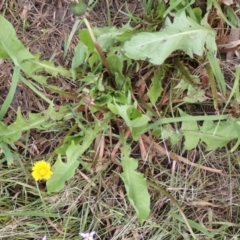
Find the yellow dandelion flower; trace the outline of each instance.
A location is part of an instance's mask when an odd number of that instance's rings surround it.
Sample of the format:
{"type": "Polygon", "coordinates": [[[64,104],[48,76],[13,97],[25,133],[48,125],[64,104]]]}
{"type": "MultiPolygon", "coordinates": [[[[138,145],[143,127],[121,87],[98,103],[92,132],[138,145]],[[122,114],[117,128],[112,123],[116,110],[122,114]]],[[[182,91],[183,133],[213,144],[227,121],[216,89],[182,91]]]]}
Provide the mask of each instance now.
{"type": "Polygon", "coordinates": [[[50,164],[43,160],[36,162],[33,167],[32,170],[32,176],[36,181],[41,180],[47,180],[51,177],[52,173],[50,164]]]}

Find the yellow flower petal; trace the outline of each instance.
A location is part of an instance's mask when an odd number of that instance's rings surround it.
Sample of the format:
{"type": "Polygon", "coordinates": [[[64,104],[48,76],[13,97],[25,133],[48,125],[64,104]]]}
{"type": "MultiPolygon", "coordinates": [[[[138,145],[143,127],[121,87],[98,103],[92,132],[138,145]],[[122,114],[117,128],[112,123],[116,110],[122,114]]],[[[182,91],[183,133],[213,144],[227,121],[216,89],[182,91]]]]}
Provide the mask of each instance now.
{"type": "Polygon", "coordinates": [[[32,176],[36,181],[41,180],[47,180],[51,177],[52,173],[50,164],[43,160],[36,162],[33,167],[32,170],[32,176]]]}

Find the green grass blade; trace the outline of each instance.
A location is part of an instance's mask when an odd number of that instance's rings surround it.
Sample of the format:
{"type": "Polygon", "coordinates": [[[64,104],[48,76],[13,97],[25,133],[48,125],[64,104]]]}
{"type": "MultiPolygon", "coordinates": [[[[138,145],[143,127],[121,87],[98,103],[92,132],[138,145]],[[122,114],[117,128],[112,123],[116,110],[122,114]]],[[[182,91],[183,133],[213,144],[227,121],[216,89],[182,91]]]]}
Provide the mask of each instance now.
{"type": "Polygon", "coordinates": [[[68,38],[66,43],[64,45],[64,53],[63,57],[65,58],[66,56],[70,45],[75,32],[76,32],[79,27],[81,26],[82,22],[81,18],[80,20],[79,18],[74,24],[70,34],[68,38]]]}
{"type": "Polygon", "coordinates": [[[20,67],[15,66],[13,72],[12,83],[8,94],[4,102],[0,111],[0,121],[2,120],[4,116],[7,112],[9,108],[14,97],[19,80],[20,74],[20,67]]]}
{"type": "Polygon", "coordinates": [[[220,89],[221,93],[225,96],[226,92],[226,85],[223,74],[221,70],[218,62],[216,57],[214,56],[212,52],[207,52],[207,57],[208,59],[213,72],[216,78],[216,80],[220,89]]]}

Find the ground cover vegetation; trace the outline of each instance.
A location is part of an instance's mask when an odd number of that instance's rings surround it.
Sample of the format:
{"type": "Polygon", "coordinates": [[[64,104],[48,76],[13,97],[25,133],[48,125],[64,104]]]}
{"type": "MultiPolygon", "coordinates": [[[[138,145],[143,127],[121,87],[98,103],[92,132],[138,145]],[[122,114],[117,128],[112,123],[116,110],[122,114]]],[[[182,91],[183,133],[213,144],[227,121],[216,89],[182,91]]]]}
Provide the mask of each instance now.
{"type": "Polygon", "coordinates": [[[0,191],[0,239],[122,239],[150,240],[166,239],[170,240],[191,239],[240,239],[238,215],[240,208],[240,167],[239,147],[240,141],[239,103],[240,99],[239,86],[239,3],[229,0],[206,0],[167,1],[151,0],[133,1],[89,0],[27,1],[3,0],[0,4],[0,61],[1,77],[0,140],[1,158],[0,191]]]}

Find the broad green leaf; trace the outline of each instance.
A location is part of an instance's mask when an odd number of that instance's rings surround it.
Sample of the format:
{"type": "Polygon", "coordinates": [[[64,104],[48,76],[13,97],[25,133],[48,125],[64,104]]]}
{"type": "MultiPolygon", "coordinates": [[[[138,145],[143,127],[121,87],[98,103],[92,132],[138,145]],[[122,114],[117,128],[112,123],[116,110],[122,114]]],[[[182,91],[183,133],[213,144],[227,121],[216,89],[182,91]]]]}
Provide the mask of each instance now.
{"type": "MultiPolygon", "coordinates": [[[[162,131],[158,133],[160,137],[161,136],[163,140],[168,139],[169,139],[172,146],[174,146],[180,141],[182,137],[181,134],[177,133],[179,132],[175,130],[170,124],[166,124],[166,125],[162,127],[162,131]]],[[[157,134],[157,130],[156,128],[154,132],[156,132],[157,134]]]]}
{"type": "Polygon", "coordinates": [[[202,56],[205,51],[205,45],[210,52],[216,53],[217,47],[215,41],[215,37],[216,33],[209,25],[208,27],[204,21],[204,26],[197,23],[188,17],[186,15],[184,11],[176,15],[172,24],[170,19],[166,19],[165,27],[159,32],[144,32],[137,34],[129,41],[124,44],[124,50],[127,57],[137,60],[148,60],[152,63],[157,65],[162,64],[165,60],[173,51],[178,50],[182,50],[191,57],[195,54],[202,56]]]}
{"type": "Polygon", "coordinates": [[[100,58],[98,53],[97,52],[93,52],[92,54],[88,59],[89,65],[92,70],[97,65],[98,65],[100,61],[100,58]]]}
{"type": "Polygon", "coordinates": [[[148,125],[144,125],[146,126],[138,127],[134,127],[130,130],[132,130],[132,137],[134,141],[137,141],[142,134],[148,131],[148,125]]]}
{"type": "Polygon", "coordinates": [[[198,102],[202,102],[206,100],[205,91],[202,89],[197,88],[199,87],[195,87],[191,85],[189,85],[188,89],[187,96],[183,98],[184,103],[185,102],[194,103],[198,102]]]}
{"type": "Polygon", "coordinates": [[[95,104],[98,106],[104,106],[108,104],[110,101],[111,103],[112,97],[110,95],[106,94],[102,94],[102,95],[94,100],[95,104]]]}
{"type": "Polygon", "coordinates": [[[192,5],[195,1],[196,0],[192,0],[189,2],[190,1],[174,0],[170,0],[170,7],[168,8],[164,14],[164,18],[165,17],[174,9],[178,11],[182,11],[190,7],[190,5],[192,5]]]}
{"type": "Polygon", "coordinates": [[[61,146],[59,148],[55,149],[55,152],[56,154],[65,155],[67,150],[72,143],[78,144],[83,138],[82,134],[80,133],[78,134],[77,134],[73,136],[67,136],[65,137],[63,142],[61,146]]]}
{"type": "Polygon", "coordinates": [[[124,183],[128,198],[131,204],[134,208],[137,214],[139,222],[142,223],[147,219],[150,213],[150,197],[147,188],[147,184],[146,179],[143,174],[136,171],[138,165],[138,161],[136,159],[129,157],[130,152],[130,148],[126,145],[122,148],[122,153],[121,164],[123,169],[123,173],[120,174],[121,177],[124,183]]]}
{"type": "Polygon", "coordinates": [[[196,21],[200,23],[202,18],[202,9],[198,7],[192,9],[193,13],[194,14],[196,19],[198,20],[196,21]]]}
{"type": "Polygon", "coordinates": [[[72,142],[72,143],[67,150],[66,153],[67,160],[64,163],[62,160],[61,155],[58,155],[57,161],[55,163],[53,167],[53,174],[51,178],[47,181],[47,189],[48,193],[57,192],[64,188],[65,184],[66,181],[73,177],[76,170],[79,164],[78,160],[76,159],[80,156],[75,155],[75,152],[79,150],[79,145],[72,142]]]}
{"type": "Polygon", "coordinates": [[[1,43],[0,41],[0,59],[5,59],[9,57],[8,53],[7,53],[1,43]]]}

